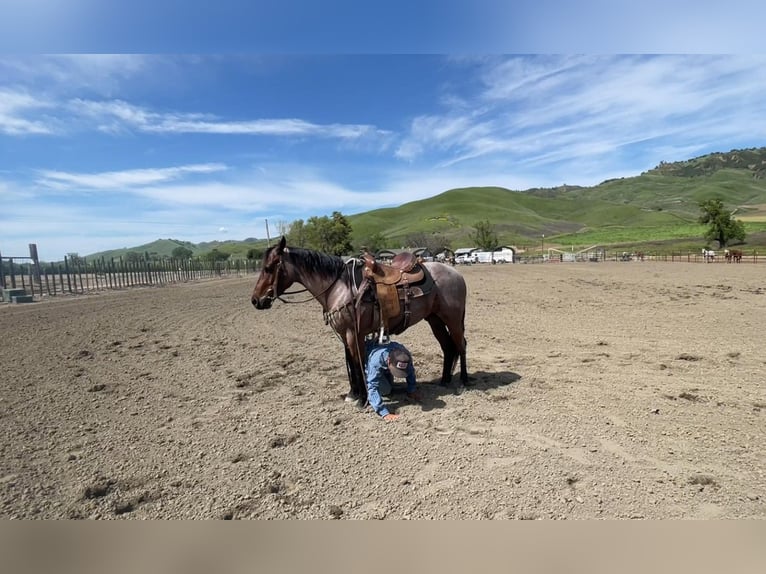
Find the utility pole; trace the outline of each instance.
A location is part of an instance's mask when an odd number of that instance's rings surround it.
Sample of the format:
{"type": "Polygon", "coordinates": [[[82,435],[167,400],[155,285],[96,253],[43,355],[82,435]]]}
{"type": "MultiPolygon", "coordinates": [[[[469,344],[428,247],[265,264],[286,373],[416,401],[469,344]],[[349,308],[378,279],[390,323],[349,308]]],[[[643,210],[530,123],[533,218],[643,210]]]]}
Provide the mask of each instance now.
{"type": "Polygon", "coordinates": [[[267,246],[270,247],[270,239],[269,230],[268,219],[265,219],[266,228],[267,240],[267,246]]]}

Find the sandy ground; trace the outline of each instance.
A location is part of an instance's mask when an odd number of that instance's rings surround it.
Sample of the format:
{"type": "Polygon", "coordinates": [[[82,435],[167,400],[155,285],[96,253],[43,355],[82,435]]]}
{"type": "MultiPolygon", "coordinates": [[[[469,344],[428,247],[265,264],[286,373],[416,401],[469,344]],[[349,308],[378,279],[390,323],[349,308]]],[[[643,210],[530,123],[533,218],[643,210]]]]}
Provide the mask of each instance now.
{"type": "Polygon", "coordinates": [[[441,351],[424,322],[397,338],[412,350],[425,399],[421,406],[393,397],[390,402],[403,417],[390,424],[339,399],[348,388],[341,345],[324,322],[317,302],[255,310],[248,301],[255,277],[116,292],[23,305],[0,305],[0,518],[310,518],[333,519],[407,518],[536,519],[637,518],[765,518],[766,514],[766,360],[763,327],[766,310],[766,267],[753,265],[617,262],[459,267],[469,286],[467,325],[469,371],[475,384],[459,396],[439,386],[441,351]]]}

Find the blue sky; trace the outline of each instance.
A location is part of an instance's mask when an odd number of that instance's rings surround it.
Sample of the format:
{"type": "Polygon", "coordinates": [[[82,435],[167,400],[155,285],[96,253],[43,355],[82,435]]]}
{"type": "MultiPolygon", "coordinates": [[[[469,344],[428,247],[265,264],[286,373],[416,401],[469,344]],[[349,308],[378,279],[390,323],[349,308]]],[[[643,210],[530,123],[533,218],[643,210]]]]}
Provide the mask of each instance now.
{"type": "MultiPolygon", "coordinates": [[[[578,37],[586,38],[594,26],[623,38],[627,50],[644,48],[631,40],[654,15],[627,10],[632,25],[608,26],[572,12],[570,4],[546,0],[516,3],[516,12],[510,15],[500,2],[474,2],[484,13],[442,9],[442,27],[418,28],[442,4],[422,1],[404,20],[373,12],[383,29],[405,20],[411,26],[399,28],[402,51],[386,45],[379,27],[343,35],[318,23],[329,20],[308,4],[297,24],[289,11],[302,3],[285,1],[276,9],[263,2],[247,2],[242,12],[229,10],[237,3],[221,0],[215,13],[196,15],[170,27],[161,3],[97,3],[86,0],[8,0],[14,18],[0,20],[0,39],[15,33],[21,48],[0,54],[0,253],[25,256],[29,242],[37,243],[42,259],[57,260],[70,251],[84,254],[171,237],[195,242],[265,236],[267,218],[273,235],[280,224],[337,210],[351,214],[432,196],[457,186],[494,185],[517,189],[563,184],[593,185],[609,178],[636,175],[664,160],[679,160],[714,151],[766,145],[766,56],[715,55],[683,42],[691,27],[672,37],[686,55],[593,55],[599,44],[575,49],[580,53],[500,55],[502,30],[519,31],[508,51],[555,50],[565,22],[580,17],[578,37]],[[549,44],[536,47],[535,32],[541,25],[532,8],[560,9],[545,21],[549,44]],[[298,39],[286,44],[277,31],[289,19],[298,39]],[[34,46],[26,47],[23,25],[35,27],[34,46]],[[467,38],[472,28],[488,31],[479,45],[467,38]],[[45,18],[34,18],[30,5],[50,7],[45,18]],[[247,45],[242,38],[248,29],[258,41],[247,45]],[[39,55],[36,51],[81,53],[39,55]],[[214,31],[228,21],[226,33],[214,31]]],[[[750,30],[745,23],[724,38],[710,34],[712,48],[717,39],[735,50],[750,30]]],[[[358,17],[359,2],[330,2],[358,17]]],[[[682,9],[666,7],[666,16],[682,9]]]]}

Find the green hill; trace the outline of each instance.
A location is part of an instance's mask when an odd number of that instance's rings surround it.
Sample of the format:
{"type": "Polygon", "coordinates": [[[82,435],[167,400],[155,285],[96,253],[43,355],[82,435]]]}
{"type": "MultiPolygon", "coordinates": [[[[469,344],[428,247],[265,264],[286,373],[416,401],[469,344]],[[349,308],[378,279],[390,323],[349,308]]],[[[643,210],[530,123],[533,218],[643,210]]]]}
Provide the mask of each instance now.
{"type": "MultiPolygon", "coordinates": [[[[368,237],[378,233],[384,235],[391,247],[406,246],[408,237],[418,233],[438,233],[448,238],[453,248],[471,244],[470,237],[475,223],[486,220],[493,224],[502,244],[537,246],[544,233],[546,245],[581,247],[596,244],[617,246],[643,246],[648,249],[700,248],[704,227],[697,223],[700,201],[719,197],[746,225],[748,246],[766,246],[766,147],[710,154],[679,162],[663,163],[637,176],[608,180],[592,187],[564,186],[516,191],[498,187],[472,187],[449,190],[430,198],[407,203],[395,208],[378,209],[347,217],[353,228],[353,243],[358,246],[368,237]]],[[[242,258],[250,247],[264,248],[267,240],[250,238],[243,241],[210,242],[196,245],[173,239],[161,240],[133,248],[100,253],[93,256],[117,257],[129,251],[147,252],[168,255],[179,245],[190,248],[197,255],[215,248],[242,258]]]]}
{"type": "Polygon", "coordinates": [[[646,210],[633,205],[619,204],[597,199],[561,196],[556,198],[540,197],[532,194],[494,187],[453,189],[429,199],[412,202],[396,208],[376,210],[348,217],[357,235],[380,232],[392,240],[404,240],[408,234],[419,232],[437,232],[460,241],[467,240],[476,222],[486,220],[495,225],[502,242],[516,242],[545,235],[550,236],[575,233],[607,225],[630,226],[667,226],[676,224],[678,220],[673,214],[646,210]]]}
{"type": "Polygon", "coordinates": [[[170,257],[174,249],[178,247],[184,247],[190,249],[195,253],[199,252],[197,247],[194,243],[173,239],[159,239],[150,243],[134,247],[111,250],[96,253],[86,256],[89,259],[98,259],[103,258],[107,260],[123,257],[129,252],[156,254],[161,257],[170,257]]]}
{"type": "Polygon", "coordinates": [[[134,247],[111,250],[96,253],[86,256],[87,259],[98,259],[103,258],[107,260],[123,258],[130,252],[136,252],[143,255],[148,253],[150,257],[164,258],[172,256],[173,250],[180,246],[192,251],[193,256],[199,256],[216,249],[221,252],[228,253],[235,258],[245,258],[249,249],[254,247],[262,249],[266,247],[267,241],[252,238],[241,241],[233,240],[205,242],[197,244],[176,239],[159,239],[150,243],[134,247]]]}
{"type": "Polygon", "coordinates": [[[687,245],[697,247],[702,241],[704,227],[697,223],[700,201],[718,197],[746,224],[749,245],[766,245],[766,147],[711,154],[683,162],[664,163],[638,176],[608,180],[594,187],[565,186],[514,191],[501,188],[467,188],[451,190],[431,198],[409,203],[396,208],[376,210],[349,217],[357,240],[376,232],[382,233],[395,244],[402,243],[412,233],[441,233],[453,239],[453,244],[467,244],[473,225],[478,221],[487,220],[494,225],[502,244],[535,245],[544,234],[549,245],[586,246],[593,244],[634,245],[650,245],[655,248],[687,245]]]}

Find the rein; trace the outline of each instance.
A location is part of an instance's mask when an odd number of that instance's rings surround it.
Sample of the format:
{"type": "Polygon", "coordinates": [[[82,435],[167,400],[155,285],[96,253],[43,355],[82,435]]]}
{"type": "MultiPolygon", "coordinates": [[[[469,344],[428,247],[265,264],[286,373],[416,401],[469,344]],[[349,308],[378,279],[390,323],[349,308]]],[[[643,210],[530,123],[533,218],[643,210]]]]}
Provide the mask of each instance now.
{"type": "MultiPolygon", "coordinates": [[[[343,265],[333,280],[319,293],[301,301],[291,301],[283,299],[281,295],[289,295],[301,293],[310,290],[306,287],[300,290],[290,292],[286,291],[279,295],[275,295],[279,282],[279,272],[285,273],[281,254],[276,264],[277,268],[274,281],[269,289],[271,293],[266,295],[273,299],[278,299],[284,303],[299,304],[314,300],[328,292],[339,280],[345,272],[349,272],[351,288],[359,288],[359,285],[355,285],[355,274],[349,271],[349,262],[343,265]]],[[[357,365],[360,369],[362,378],[361,384],[366,386],[365,359],[365,348],[360,348],[359,333],[359,326],[353,318],[351,322],[356,344],[357,365]]],[[[326,324],[331,324],[334,316],[355,303],[352,296],[349,301],[332,310],[325,312],[324,315],[326,324]]],[[[346,347],[347,343],[333,325],[333,332],[341,343],[346,347]]],[[[346,365],[350,380],[352,376],[350,363],[346,360],[346,365]]],[[[356,260],[352,260],[355,267],[358,263],[356,260]]]]}
{"type": "MultiPolygon", "coordinates": [[[[273,297],[287,304],[300,304],[309,302],[326,293],[334,286],[343,274],[345,270],[345,266],[329,285],[319,293],[301,301],[290,301],[282,298],[283,295],[290,295],[302,293],[309,290],[305,287],[302,289],[294,291],[285,291],[280,295],[273,297]]],[[[277,276],[275,282],[278,283],[278,276],[279,272],[282,268],[282,259],[281,256],[278,262],[277,276]]]]}

